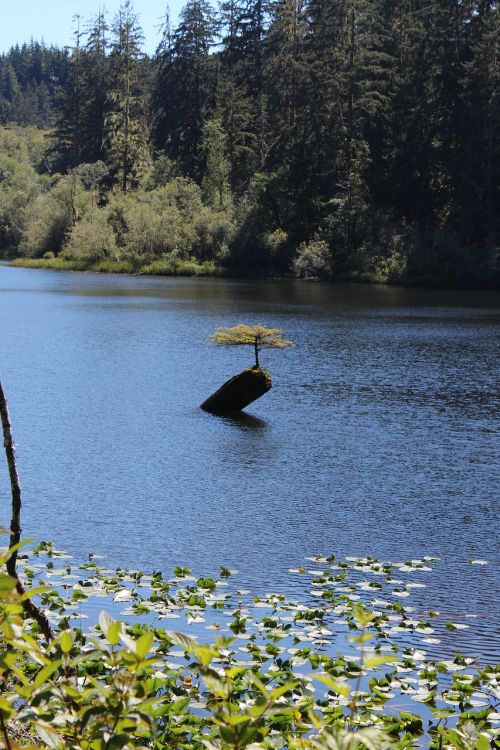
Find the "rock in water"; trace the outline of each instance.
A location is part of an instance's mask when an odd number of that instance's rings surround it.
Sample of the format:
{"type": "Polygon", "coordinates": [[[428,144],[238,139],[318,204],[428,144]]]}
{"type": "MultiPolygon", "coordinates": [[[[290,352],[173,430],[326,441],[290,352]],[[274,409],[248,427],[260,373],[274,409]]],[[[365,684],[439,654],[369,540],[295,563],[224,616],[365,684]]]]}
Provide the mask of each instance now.
{"type": "Polygon", "coordinates": [[[271,377],[262,369],[254,367],[245,370],[224,383],[220,388],[201,404],[201,408],[210,412],[229,412],[240,411],[254,401],[262,396],[272,388],[272,382],[271,377]]]}

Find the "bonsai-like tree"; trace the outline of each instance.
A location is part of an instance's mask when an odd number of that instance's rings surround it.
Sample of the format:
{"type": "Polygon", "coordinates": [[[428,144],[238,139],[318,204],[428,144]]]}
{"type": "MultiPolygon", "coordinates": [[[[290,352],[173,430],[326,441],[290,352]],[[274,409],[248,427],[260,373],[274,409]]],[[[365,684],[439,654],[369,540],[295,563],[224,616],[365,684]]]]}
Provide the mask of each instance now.
{"type": "Polygon", "coordinates": [[[255,368],[260,368],[259,361],[259,351],[264,348],[275,348],[282,349],[293,345],[293,342],[282,338],[282,330],[277,328],[268,328],[262,325],[254,325],[241,324],[231,327],[218,327],[217,331],[209,336],[209,340],[219,345],[236,346],[253,346],[255,354],[255,368]]]}

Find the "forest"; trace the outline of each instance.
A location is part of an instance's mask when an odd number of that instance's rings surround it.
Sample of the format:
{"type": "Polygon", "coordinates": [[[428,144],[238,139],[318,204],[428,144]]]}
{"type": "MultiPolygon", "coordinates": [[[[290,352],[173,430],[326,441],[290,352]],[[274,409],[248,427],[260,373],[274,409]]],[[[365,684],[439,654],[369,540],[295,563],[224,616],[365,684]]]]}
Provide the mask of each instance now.
{"type": "Polygon", "coordinates": [[[387,283],[489,286],[497,284],[500,234],[500,187],[499,6],[489,0],[223,0],[217,9],[205,0],[188,0],[175,27],[166,12],[161,41],[154,55],[145,54],[139,18],[131,2],[124,2],[116,16],[75,19],[72,49],[49,47],[37,41],[16,45],[0,57],[0,255],[36,265],[152,273],[295,277],[387,283]]]}

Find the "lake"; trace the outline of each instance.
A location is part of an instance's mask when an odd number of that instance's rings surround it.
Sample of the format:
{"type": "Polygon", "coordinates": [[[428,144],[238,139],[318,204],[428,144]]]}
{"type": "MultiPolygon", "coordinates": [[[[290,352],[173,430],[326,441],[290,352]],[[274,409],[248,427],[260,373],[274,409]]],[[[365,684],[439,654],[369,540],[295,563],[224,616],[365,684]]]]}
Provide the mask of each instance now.
{"type": "MultiPolygon", "coordinates": [[[[418,590],[415,601],[420,613],[432,606],[441,612],[443,631],[441,653],[463,652],[493,660],[498,647],[499,596],[494,584],[498,570],[499,396],[497,379],[500,296],[492,292],[453,292],[285,281],[244,281],[71,274],[0,266],[0,376],[8,399],[24,495],[23,535],[51,540],[83,560],[89,551],[105,555],[111,565],[170,571],[175,564],[186,564],[199,574],[217,574],[221,564],[238,570],[237,585],[260,593],[276,591],[307,599],[308,591],[301,577],[287,572],[312,554],[371,555],[388,561],[439,555],[441,562],[421,579],[427,588],[418,590]],[[284,351],[265,350],[260,358],[273,377],[273,390],[238,418],[213,416],[200,410],[199,404],[228,378],[254,362],[251,348],[220,348],[206,341],[217,326],[257,322],[281,328],[296,346],[284,351]],[[446,621],[468,624],[469,629],[447,641],[446,621]],[[488,564],[471,564],[468,559],[481,559],[488,564]]],[[[5,460],[0,465],[0,522],[8,525],[10,500],[5,460]]]]}

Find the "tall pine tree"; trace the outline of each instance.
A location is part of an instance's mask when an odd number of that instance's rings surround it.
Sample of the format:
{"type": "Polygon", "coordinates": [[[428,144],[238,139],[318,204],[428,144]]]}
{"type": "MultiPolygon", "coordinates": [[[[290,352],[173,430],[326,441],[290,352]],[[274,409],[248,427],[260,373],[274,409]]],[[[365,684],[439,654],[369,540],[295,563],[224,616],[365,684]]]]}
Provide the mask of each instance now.
{"type": "Polygon", "coordinates": [[[127,191],[131,182],[139,176],[148,160],[149,150],[149,139],[147,119],[147,77],[143,54],[141,50],[142,34],[130,0],[126,0],[120,7],[112,28],[113,34],[109,59],[110,67],[110,90],[108,95],[105,131],[106,154],[112,171],[123,192],[127,191]]]}

